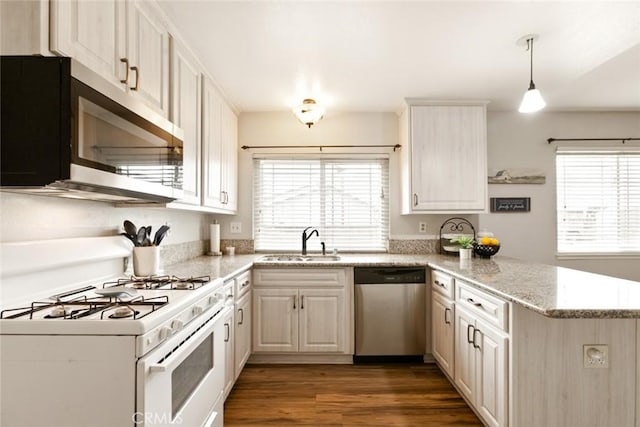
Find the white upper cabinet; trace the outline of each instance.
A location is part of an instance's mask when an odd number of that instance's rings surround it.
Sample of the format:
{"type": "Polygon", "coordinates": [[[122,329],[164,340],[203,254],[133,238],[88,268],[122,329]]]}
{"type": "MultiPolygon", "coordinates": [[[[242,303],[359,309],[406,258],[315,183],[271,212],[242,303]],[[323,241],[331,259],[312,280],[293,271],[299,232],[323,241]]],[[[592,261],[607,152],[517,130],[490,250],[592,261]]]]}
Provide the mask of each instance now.
{"type": "Polygon", "coordinates": [[[201,167],[202,163],[201,140],[201,72],[197,62],[190,54],[186,47],[174,38],[172,48],[172,102],[171,121],[184,130],[183,151],[183,183],[184,197],[177,202],[192,205],[201,205],[201,167]]]}
{"type": "Polygon", "coordinates": [[[129,73],[128,64],[126,60],[126,5],[123,1],[115,0],[83,1],[79,0],[52,0],[50,4],[51,24],[50,44],[52,51],[65,56],[71,56],[122,90],[126,90],[126,78],[129,73]]]}
{"type": "Polygon", "coordinates": [[[214,85],[209,79],[205,77],[203,85],[203,110],[202,114],[203,120],[202,133],[203,157],[203,190],[202,205],[222,213],[235,213],[237,206],[237,120],[235,114],[222,98],[214,85]]]}
{"type": "Polygon", "coordinates": [[[410,99],[406,108],[400,118],[400,141],[402,145],[403,187],[403,214],[444,213],[473,213],[486,212],[487,200],[487,154],[486,131],[486,102],[466,102],[426,101],[410,99]]]}
{"type": "Polygon", "coordinates": [[[52,51],[65,56],[70,56],[97,73],[120,89],[129,93],[166,118],[169,116],[169,33],[166,27],[154,12],[150,3],[136,0],[101,0],[97,1],[75,0],[51,0],[51,31],[50,42],[52,51]]]}
{"type": "Polygon", "coordinates": [[[127,4],[128,39],[127,54],[129,61],[130,76],[129,81],[129,89],[133,95],[140,98],[148,105],[167,117],[169,112],[169,32],[163,22],[155,15],[148,2],[144,2],[137,0],[129,0],[127,4]]]}

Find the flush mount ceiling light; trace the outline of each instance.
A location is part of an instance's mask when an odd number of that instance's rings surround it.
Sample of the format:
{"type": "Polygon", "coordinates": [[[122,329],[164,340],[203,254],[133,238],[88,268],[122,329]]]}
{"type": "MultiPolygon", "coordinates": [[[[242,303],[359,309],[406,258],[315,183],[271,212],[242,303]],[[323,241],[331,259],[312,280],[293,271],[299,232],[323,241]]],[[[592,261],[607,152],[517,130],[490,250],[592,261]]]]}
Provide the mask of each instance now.
{"type": "Polygon", "coordinates": [[[536,34],[529,34],[520,38],[517,43],[519,45],[526,45],[527,50],[530,51],[530,82],[528,90],[525,93],[523,99],[519,108],[519,112],[524,113],[529,113],[538,111],[544,108],[546,105],[539,90],[537,90],[533,81],[533,42],[540,37],[536,34]]]}
{"type": "Polygon", "coordinates": [[[308,98],[304,99],[302,104],[294,108],[293,112],[296,116],[300,122],[308,126],[309,128],[323,118],[325,112],[324,108],[316,103],[313,99],[308,98]]]}

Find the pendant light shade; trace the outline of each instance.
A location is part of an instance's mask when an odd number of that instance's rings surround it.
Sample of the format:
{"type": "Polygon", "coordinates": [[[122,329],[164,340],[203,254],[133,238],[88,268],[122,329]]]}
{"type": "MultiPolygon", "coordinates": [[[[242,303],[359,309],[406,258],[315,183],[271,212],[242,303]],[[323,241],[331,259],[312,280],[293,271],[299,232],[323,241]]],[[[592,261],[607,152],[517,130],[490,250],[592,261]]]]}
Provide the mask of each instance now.
{"type": "Polygon", "coordinates": [[[304,99],[302,104],[294,108],[293,112],[300,122],[310,127],[315,124],[322,119],[325,112],[324,108],[316,103],[313,99],[308,98],[304,99]]]}
{"type": "Polygon", "coordinates": [[[519,108],[519,112],[524,113],[529,113],[538,111],[544,108],[546,104],[539,90],[535,86],[533,79],[533,41],[539,37],[536,35],[533,34],[522,37],[519,41],[519,43],[526,42],[527,48],[530,52],[530,82],[528,90],[525,93],[519,108]]]}

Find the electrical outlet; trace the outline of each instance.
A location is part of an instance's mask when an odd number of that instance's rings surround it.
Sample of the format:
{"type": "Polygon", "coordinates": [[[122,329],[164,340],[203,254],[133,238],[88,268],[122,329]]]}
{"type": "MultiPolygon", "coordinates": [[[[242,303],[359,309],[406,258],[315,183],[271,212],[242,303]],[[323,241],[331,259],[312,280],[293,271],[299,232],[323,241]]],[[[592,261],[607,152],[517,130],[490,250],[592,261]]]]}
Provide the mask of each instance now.
{"type": "Polygon", "coordinates": [[[241,228],[242,230],[241,223],[239,222],[231,222],[230,225],[230,233],[234,234],[238,234],[241,233],[241,228]]]}
{"type": "Polygon", "coordinates": [[[583,345],[583,362],[585,368],[609,368],[609,350],[608,345],[583,345]]]}
{"type": "Polygon", "coordinates": [[[427,226],[426,222],[419,222],[419,232],[422,233],[426,233],[427,231],[427,226]]]}

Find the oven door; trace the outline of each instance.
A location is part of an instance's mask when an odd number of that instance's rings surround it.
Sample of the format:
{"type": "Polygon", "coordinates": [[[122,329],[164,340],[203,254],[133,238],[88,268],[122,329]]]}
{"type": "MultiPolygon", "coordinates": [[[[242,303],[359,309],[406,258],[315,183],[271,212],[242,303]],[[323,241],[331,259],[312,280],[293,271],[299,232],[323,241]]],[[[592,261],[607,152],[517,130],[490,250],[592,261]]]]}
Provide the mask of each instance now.
{"type": "Polygon", "coordinates": [[[136,412],[133,419],[135,425],[152,426],[222,426],[223,417],[221,404],[224,386],[225,355],[224,340],[225,331],[223,318],[230,308],[224,308],[213,317],[213,312],[208,316],[201,316],[197,319],[208,319],[204,322],[196,320],[169,340],[139,360],[137,367],[137,387],[136,412]],[[217,409],[219,413],[212,413],[217,409]]]}

